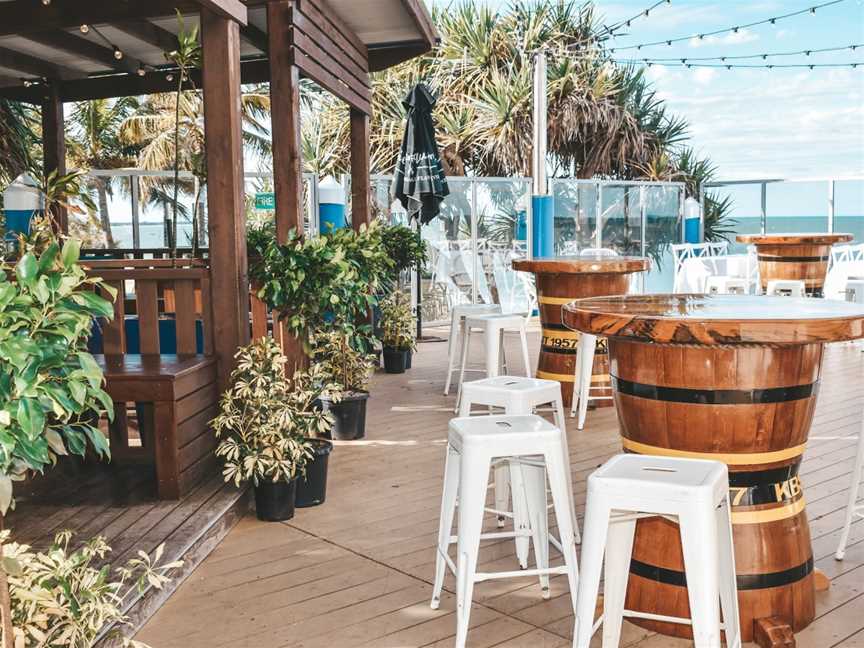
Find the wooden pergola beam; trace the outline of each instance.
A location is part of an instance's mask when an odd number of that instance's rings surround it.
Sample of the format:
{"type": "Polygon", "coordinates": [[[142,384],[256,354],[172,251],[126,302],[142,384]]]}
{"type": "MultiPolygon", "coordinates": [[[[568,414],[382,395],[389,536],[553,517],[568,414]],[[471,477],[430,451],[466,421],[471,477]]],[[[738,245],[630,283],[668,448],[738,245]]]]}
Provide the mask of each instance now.
{"type": "Polygon", "coordinates": [[[40,32],[25,35],[26,39],[46,46],[51,48],[73,54],[97,63],[105,65],[107,69],[113,69],[121,71],[136,72],[141,64],[138,60],[125,54],[121,59],[117,59],[113,50],[86,39],[64,31],[40,32]]]}
{"type": "MultiPolygon", "coordinates": [[[[42,104],[41,116],[42,128],[43,158],[43,172],[46,177],[52,172],[56,171],[58,175],[64,175],[66,171],[66,153],[63,102],[55,85],[50,84],[42,104]]],[[[50,216],[55,231],[64,233],[68,232],[68,214],[66,209],[55,205],[50,216]]]]}
{"type": "Polygon", "coordinates": [[[352,201],[352,208],[351,223],[356,232],[362,225],[369,223],[371,216],[371,184],[370,161],[370,122],[369,115],[355,108],[350,109],[350,158],[352,201]]]}
{"type": "Polygon", "coordinates": [[[248,14],[246,5],[239,0],[197,0],[202,9],[213,12],[215,14],[234,21],[241,25],[247,25],[248,21],[248,14]]]}
{"type": "Polygon", "coordinates": [[[18,71],[25,75],[55,79],[68,79],[77,77],[85,72],[45,61],[36,57],[0,46],[0,67],[18,71]]]}
{"type": "Polygon", "coordinates": [[[268,34],[251,23],[241,27],[241,37],[250,44],[260,51],[265,53],[268,52],[269,45],[268,34]]]}
{"type": "Polygon", "coordinates": [[[164,52],[171,51],[177,47],[178,43],[176,35],[165,29],[146,20],[139,21],[113,22],[111,26],[141,41],[158,48],[164,52]]]}
{"type": "Polygon", "coordinates": [[[225,390],[235,363],[234,356],[237,348],[248,343],[250,337],[249,320],[249,293],[245,230],[245,199],[243,165],[243,145],[241,115],[241,74],[239,25],[234,21],[204,8],[201,12],[201,31],[203,51],[203,68],[202,81],[204,97],[207,180],[208,222],[211,255],[212,303],[214,330],[214,350],[218,363],[218,386],[220,391],[225,390]]]}
{"type": "Polygon", "coordinates": [[[86,24],[100,24],[144,20],[157,17],[175,15],[176,11],[184,13],[197,13],[205,0],[151,0],[130,2],[117,0],[52,0],[48,5],[30,0],[12,0],[2,3],[3,19],[0,23],[0,36],[15,35],[24,35],[31,33],[66,29],[86,24]]]}

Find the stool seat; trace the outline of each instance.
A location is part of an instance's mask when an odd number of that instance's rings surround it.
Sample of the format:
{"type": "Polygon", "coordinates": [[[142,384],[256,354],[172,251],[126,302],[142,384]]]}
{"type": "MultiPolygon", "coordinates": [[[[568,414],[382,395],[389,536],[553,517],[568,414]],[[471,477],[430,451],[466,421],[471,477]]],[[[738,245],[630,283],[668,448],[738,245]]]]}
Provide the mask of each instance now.
{"type": "Polygon", "coordinates": [[[530,447],[525,444],[526,436],[533,442],[554,441],[560,438],[561,433],[559,429],[544,419],[533,415],[519,416],[497,415],[487,416],[456,418],[451,420],[448,438],[448,443],[459,452],[467,446],[492,444],[495,448],[495,456],[503,456],[533,454],[530,447]],[[508,452],[507,447],[516,446],[514,453],[508,452]]]}
{"type": "Polygon", "coordinates": [[[766,294],[770,296],[787,296],[797,298],[801,298],[806,296],[806,286],[804,281],[798,280],[770,280],[767,285],[766,294]]]}
{"type": "Polygon", "coordinates": [[[489,313],[487,314],[472,314],[466,316],[466,325],[479,328],[490,324],[495,326],[504,327],[518,327],[522,325],[525,319],[524,315],[509,313],[489,313]]]}
{"type": "Polygon", "coordinates": [[[497,304],[458,304],[450,308],[451,319],[450,334],[448,338],[448,371],[445,382],[444,396],[448,395],[453,372],[457,370],[456,361],[456,357],[457,353],[461,347],[458,343],[458,337],[460,334],[464,335],[465,323],[465,317],[471,315],[477,315],[495,313],[501,313],[501,306],[497,304]]]}
{"type": "Polygon", "coordinates": [[[710,294],[746,294],[748,287],[747,279],[722,275],[715,275],[707,278],[706,282],[705,293],[710,294]]]}
{"type": "MultiPolygon", "coordinates": [[[[664,500],[676,502],[690,502],[696,499],[708,499],[712,502],[723,498],[728,488],[728,469],[719,462],[707,460],[684,460],[668,457],[625,454],[615,456],[590,476],[589,485],[602,490],[605,497],[625,496],[635,503],[641,498],[664,500]]],[[[628,510],[639,511],[631,505],[628,510]]]]}

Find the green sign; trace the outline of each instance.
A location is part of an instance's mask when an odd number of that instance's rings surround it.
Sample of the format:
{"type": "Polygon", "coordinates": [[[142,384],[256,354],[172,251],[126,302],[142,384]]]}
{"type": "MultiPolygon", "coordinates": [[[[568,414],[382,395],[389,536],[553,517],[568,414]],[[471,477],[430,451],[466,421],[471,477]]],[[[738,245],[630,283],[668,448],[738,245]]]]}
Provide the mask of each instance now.
{"type": "Polygon", "coordinates": [[[271,192],[267,192],[265,193],[255,193],[255,210],[275,210],[275,194],[271,192]]]}

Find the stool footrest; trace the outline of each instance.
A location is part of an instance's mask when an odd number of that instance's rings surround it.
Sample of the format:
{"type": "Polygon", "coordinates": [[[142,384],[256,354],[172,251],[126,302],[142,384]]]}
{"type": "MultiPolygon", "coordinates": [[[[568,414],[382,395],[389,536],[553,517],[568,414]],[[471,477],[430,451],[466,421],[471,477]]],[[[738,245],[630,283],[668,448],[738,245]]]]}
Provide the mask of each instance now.
{"type": "Polygon", "coordinates": [[[547,574],[552,575],[567,574],[567,566],[559,566],[542,569],[528,569],[515,571],[495,572],[478,572],[474,574],[473,581],[480,582],[488,580],[508,578],[513,578],[526,576],[538,576],[547,574]]]}
{"type": "Polygon", "coordinates": [[[625,609],[623,612],[623,618],[634,618],[653,621],[664,622],[686,625],[692,625],[692,620],[688,618],[661,615],[635,611],[625,609]]]}

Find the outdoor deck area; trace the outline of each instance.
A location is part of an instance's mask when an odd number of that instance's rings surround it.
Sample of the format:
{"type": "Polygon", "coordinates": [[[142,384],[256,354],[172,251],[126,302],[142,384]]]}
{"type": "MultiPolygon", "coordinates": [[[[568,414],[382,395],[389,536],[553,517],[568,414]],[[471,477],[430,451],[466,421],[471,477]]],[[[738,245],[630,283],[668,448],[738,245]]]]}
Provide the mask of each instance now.
{"type": "MultiPolygon", "coordinates": [[[[157,648],[250,647],[346,648],[350,646],[396,648],[452,646],[455,627],[453,580],[448,576],[440,611],[429,609],[447,426],[456,397],[441,395],[446,365],[446,342],[422,342],[410,373],[401,376],[375,375],[365,441],[339,444],[331,458],[327,504],[317,508],[300,510],[289,523],[261,523],[251,515],[242,520],[135,637],[157,648]]],[[[854,441],[813,441],[808,447],[801,472],[807,498],[815,563],[832,581],[830,591],[817,593],[817,619],[797,637],[799,648],[864,648],[864,522],[855,523],[845,561],[834,560],[854,451],[854,441]]],[[[473,647],[555,648],[569,646],[574,622],[564,576],[553,579],[551,601],[542,600],[535,578],[491,581],[477,585],[468,644],[473,647]]],[[[812,436],[856,435],[862,421],[864,353],[857,347],[844,343],[827,349],[820,395],[812,436]]],[[[578,515],[583,514],[586,476],[620,448],[615,411],[609,408],[591,412],[583,433],[570,426],[569,439],[578,515]]],[[[484,570],[514,569],[513,541],[484,541],[480,557],[484,570]]],[[[622,645],[658,648],[686,647],[690,642],[654,635],[625,622],[622,645]]],[[[532,357],[537,357],[538,329],[531,330],[532,357]]],[[[513,339],[509,340],[510,358],[519,358],[513,339]]]]}

